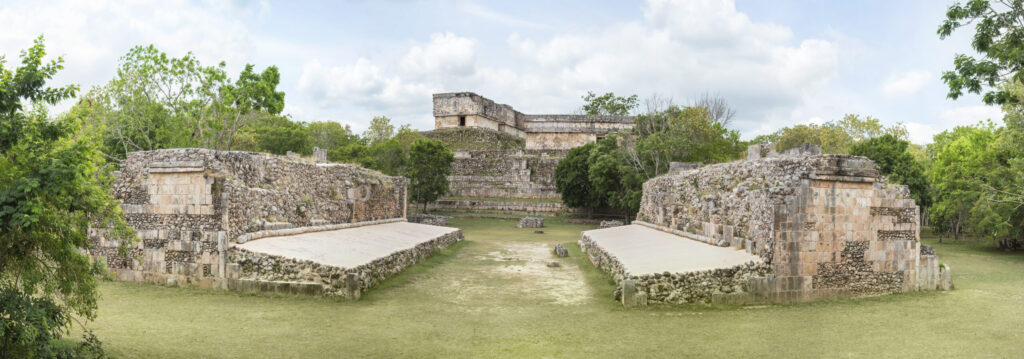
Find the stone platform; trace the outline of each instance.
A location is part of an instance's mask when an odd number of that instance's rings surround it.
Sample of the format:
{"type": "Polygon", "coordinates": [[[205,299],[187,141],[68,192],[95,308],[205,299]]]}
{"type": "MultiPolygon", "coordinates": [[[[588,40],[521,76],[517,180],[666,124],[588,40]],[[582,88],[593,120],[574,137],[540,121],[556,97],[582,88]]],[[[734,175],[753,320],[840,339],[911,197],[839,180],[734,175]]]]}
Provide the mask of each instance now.
{"type": "Polygon", "coordinates": [[[710,303],[713,296],[717,295],[742,292],[747,279],[767,273],[770,269],[758,256],[729,247],[719,247],[644,226],[634,224],[582,232],[579,243],[581,248],[595,265],[611,275],[616,283],[615,297],[626,305],[643,304],[650,302],[673,303],[710,303]]]}
{"type": "Polygon", "coordinates": [[[407,222],[393,222],[333,230],[262,238],[235,245],[232,249],[228,271],[229,287],[239,290],[265,290],[280,291],[344,296],[350,299],[358,299],[361,293],[375,286],[381,281],[430,256],[436,251],[462,240],[463,236],[460,229],[407,222]]]}
{"type": "Polygon", "coordinates": [[[754,255],[727,247],[714,246],[636,224],[586,231],[583,235],[589,238],[593,246],[599,248],[613,257],[621,264],[623,273],[630,275],[648,275],[667,272],[672,273],[683,273],[735,267],[750,262],[761,262],[760,258],[754,255]]]}

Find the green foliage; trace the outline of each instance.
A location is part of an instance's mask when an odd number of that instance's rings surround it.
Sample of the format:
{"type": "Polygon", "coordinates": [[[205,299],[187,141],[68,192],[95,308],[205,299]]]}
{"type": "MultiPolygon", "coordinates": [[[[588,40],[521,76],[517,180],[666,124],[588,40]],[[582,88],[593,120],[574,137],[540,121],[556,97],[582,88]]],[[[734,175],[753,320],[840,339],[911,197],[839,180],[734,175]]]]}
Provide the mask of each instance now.
{"type": "Polygon", "coordinates": [[[727,128],[719,121],[710,116],[704,107],[683,107],[671,106],[665,110],[638,116],[634,128],[634,137],[626,138],[626,142],[635,141],[634,148],[626,148],[624,153],[637,171],[646,179],[668,172],[670,162],[692,162],[715,163],[736,159],[744,149],[738,132],[727,128]]]}
{"type": "Polygon", "coordinates": [[[744,151],[743,143],[739,139],[739,133],[724,127],[730,111],[723,101],[717,100],[717,117],[710,115],[707,106],[678,107],[674,106],[637,116],[631,134],[613,134],[597,142],[572,149],[556,168],[555,175],[556,186],[566,206],[592,208],[602,206],[609,206],[623,211],[627,220],[638,210],[642,196],[642,184],[648,179],[668,172],[670,162],[692,162],[715,163],[734,159],[744,151]]]}
{"type": "Polygon", "coordinates": [[[118,203],[105,190],[112,178],[93,137],[81,131],[77,119],[67,116],[53,121],[43,107],[74,96],[76,87],[49,88],[44,86],[62,67],[60,58],[43,65],[45,50],[41,37],[31,49],[21,53],[22,66],[12,72],[0,66],[0,199],[0,288],[4,289],[5,306],[0,307],[5,332],[15,333],[20,344],[29,345],[68,325],[65,315],[75,314],[88,320],[95,316],[97,277],[106,272],[101,262],[92,262],[84,250],[89,249],[88,230],[90,226],[110,229],[107,238],[122,241],[121,253],[125,254],[133,235],[131,229],[123,222],[118,203]],[[27,113],[23,106],[28,100],[34,103],[33,111],[27,113]],[[26,327],[43,328],[45,333],[26,327]]]}
{"type": "Polygon", "coordinates": [[[390,123],[390,119],[385,116],[379,116],[373,118],[369,127],[363,136],[371,146],[392,138],[395,134],[395,127],[390,123]]]}
{"type": "Polygon", "coordinates": [[[238,138],[237,149],[243,150],[265,152],[282,155],[290,151],[305,155],[312,154],[311,137],[305,125],[292,121],[287,117],[275,115],[271,115],[258,118],[245,128],[240,131],[238,138]]]}
{"type": "Polygon", "coordinates": [[[50,343],[65,334],[67,328],[71,323],[71,317],[57,304],[47,298],[36,298],[25,294],[13,288],[0,287],[0,358],[29,358],[38,357],[43,358],[54,357],[58,354],[50,343]]]}
{"type": "Polygon", "coordinates": [[[1018,144],[1009,144],[1007,140],[1011,137],[1006,130],[989,123],[970,127],[963,126],[935,135],[934,143],[928,146],[928,154],[933,157],[927,173],[933,187],[934,204],[930,210],[932,221],[937,230],[949,233],[957,240],[965,233],[971,233],[993,239],[1001,248],[1019,248],[1023,242],[1024,214],[1021,205],[1024,201],[1019,191],[1024,183],[1021,179],[1024,171],[1018,144]]]}
{"type": "Polygon", "coordinates": [[[227,150],[233,150],[237,132],[251,123],[280,113],[284,107],[284,93],[276,90],[280,80],[278,69],[272,66],[257,74],[249,63],[233,83],[225,71],[223,62],[215,66],[204,66],[190,53],[178,58],[171,57],[151,45],[134,47],[123,57],[116,76],[105,86],[93,89],[71,112],[78,118],[87,120],[89,127],[102,134],[105,153],[112,157],[123,158],[126,152],[184,147],[200,147],[227,150]]]}
{"type": "Polygon", "coordinates": [[[449,182],[447,178],[451,171],[451,164],[454,160],[454,154],[439,141],[425,138],[418,138],[411,144],[409,153],[410,163],[407,174],[410,181],[409,193],[411,201],[423,204],[423,210],[426,211],[426,205],[431,202],[436,201],[439,196],[449,193],[449,182]]]}
{"type": "Polygon", "coordinates": [[[606,205],[606,201],[593,190],[589,178],[589,159],[595,146],[594,142],[570,150],[564,158],[558,162],[555,171],[555,180],[556,190],[561,196],[562,202],[567,206],[575,208],[594,208],[606,205]]]}
{"type": "Polygon", "coordinates": [[[881,172],[891,181],[908,186],[911,195],[919,206],[926,208],[930,205],[931,201],[928,182],[925,176],[923,167],[908,150],[909,142],[898,138],[891,134],[885,134],[881,136],[858,142],[851,147],[851,154],[870,158],[877,164],[881,172]]]}
{"type": "Polygon", "coordinates": [[[455,127],[453,128],[445,128],[422,132],[425,137],[442,141],[448,148],[454,151],[495,150],[502,150],[525,149],[525,140],[515,135],[484,128],[466,127],[455,127]]]}
{"type": "Polygon", "coordinates": [[[937,30],[940,39],[944,39],[960,28],[974,24],[975,31],[971,45],[974,50],[983,56],[979,59],[963,54],[956,55],[954,62],[955,70],[943,72],[942,79],[949,86],[948,98],[957,99],[966,92],[979,94],[987,86],[990,90],[983,95],[983,101],[987,104],[1021,103],[1020,97],[1005,89],[997,88],[1002,83],[1024,83],[1024,75],[1020,71],[1024,65],[1024,25],[1024,5],[1019,1],[999,1],[994,4],[989,0],[969,0],[964,3],[956,2],[948,8],[945,19],[937,30]]]}
{"type": "Polygon", "coordinates": [[[638,106],[638,96],[634,94],[628,97],[622,97],[616,96],[611,91],[599,96],[589,90],[586,95],[582,97],[585,103],[581,109],[584,114],[591,115],[627,115],[638,106]]]}
{"type": "MultiPolygon", "coordinates": [[[[423,136],[406,125],[399,128],[398,132],[391,137],[385,138],[378,138],[376,142],[365,139],[369,144],[364,153],[359,159],[361,165],[365,167],[377,170],[389,175],[398,176],[404,176],[407,172],[409,164],[409,155],[412,143],[423,136]]],[[[358,149],[352,149],[358,153],[358,149]]]]}
{"type": "Polygon", "coordinates": [[[801,146],[806,143],[822,146],[822,153],[843,154],[849,154],[853,144],[862,141],[888,134],[892,135],[898,139],[905,140],[910,135],[901,123],[890,127],[884,127],[878,119],[868,116],[864,117],[854,114],[847,114],[842,119],[821,124],[797,125],[779,130],[772,134],[759,136],[754,139],[753,143],[775,143],[777,152],[801,146]]]}

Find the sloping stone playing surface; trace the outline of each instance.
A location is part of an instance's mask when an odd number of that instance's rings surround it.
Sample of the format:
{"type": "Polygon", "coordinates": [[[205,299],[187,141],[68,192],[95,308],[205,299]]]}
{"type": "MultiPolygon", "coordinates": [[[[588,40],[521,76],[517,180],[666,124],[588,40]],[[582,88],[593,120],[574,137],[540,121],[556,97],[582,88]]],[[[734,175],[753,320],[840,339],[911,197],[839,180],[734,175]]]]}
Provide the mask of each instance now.
{"type": "Polygon", "coordinates": [[[392,254],[401,251],[410,249],[421,243],[458,231],[457,228],[443,227],[407,222],[390,223],[364,226],[344,229],[258,239],[238,245],[240,248],[255,252],[303,260],[308,260],[322,264],[345,268],[352,268],[392,254]]]}
{"type": "Polygon", "coordinates": [[[584,232],[595,244],[614,257],[623,265],[626,272],[632,275],[643,275],[667,272],[674,273],[683,273],[738,266],[750,262],[761,262],[760,258],[744,251],[726,247],[718,247],[636,224],[595,230],[584,232]]]}

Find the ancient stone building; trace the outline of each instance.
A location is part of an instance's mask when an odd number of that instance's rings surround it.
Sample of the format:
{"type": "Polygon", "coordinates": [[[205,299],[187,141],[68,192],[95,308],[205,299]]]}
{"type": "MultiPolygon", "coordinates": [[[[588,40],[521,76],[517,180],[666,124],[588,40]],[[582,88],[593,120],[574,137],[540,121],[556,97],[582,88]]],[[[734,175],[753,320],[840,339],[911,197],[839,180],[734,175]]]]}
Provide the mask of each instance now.
{"type": "Polygon", "coordinates": [[[428,137],[441,140],[455,152],[456,160],[452,167],[451,184],[451,195],[433,204],[431,208],[445,210],[536,214],[552,214],[571,210],[560,203],[554,184],[554,169],[569,149],[593,142],[612,133],[631,131],[634,117],[628,116],[553,115],[529,115],[470,92],[433,94],[434,112],[436,129],[425,133],[428,137]]]}
{"type": "Polygon", "coordinates": [[[566,150],[593,142],[610,133],[631,130],[634,120],[633,116],[605,116],[583,115],[529,115],[521,113],[508,105],[500,104],[471,92],[433,94],[435,125],[436,129],[464,127],[482,128],[510,134],[525,139],[525,149],[555,149],[566,150]]]}
{"type": "Polygon", "coordinates": [[[117,278],[124,280],[234,289],[256,289],[318,293],[356,297],[389,275],[462,238],[459,230],[409,223],[405,230],[424,233],[380,254],[384,257],[355,261],[317,252],[311,257],[283,255],[246,244],[278,236],[330,231],[335,243],[360,243],[347,237],[345,229],[358,227],[365,231],[381,225],[403,226],[407,208],[407,178],[389,176],[354,165],[313,163],[309,160],[249,152],[229,152],[200,149],[175,149],[129,153],[112,187],[113,196],[120,200],[126,221],[135,228],[140,240],[126,257],[118,254],[119,242],[106,239],[104,228],[89,230],[94,244],[93,255],[104,258],[117,278]]]}
{"type": "Polygon", "coordinates": [[[641,207],[633,226],[632,234],[653,230],[677,235],[653,246],[689,241],[707,246],[728,247],[751,255],[745,258],[725,252],[710,255],[731,256],[737,259],[688,271],[650,270],[652,262],[663,260],[668,267],[675,258],[654,251],[646,255],[628,242],[635,239],[607,235],[628,230],[621,227],[584,232],[580,244],[596,264],[611,274],[619,285],[616,294],[627,303],[681,303],[694,302],[739,303],[813,300],[821,298],[872,295],[951,287],[949,269],[940,265],[932,249],[920,243],[919,209],[905,187],[888,183],[871,160],[857,156],[823,155],[815,148],[801,148],[779,155],[769,146],[752,146],[747,160],[679,170],[645,182],[641,207]]]}

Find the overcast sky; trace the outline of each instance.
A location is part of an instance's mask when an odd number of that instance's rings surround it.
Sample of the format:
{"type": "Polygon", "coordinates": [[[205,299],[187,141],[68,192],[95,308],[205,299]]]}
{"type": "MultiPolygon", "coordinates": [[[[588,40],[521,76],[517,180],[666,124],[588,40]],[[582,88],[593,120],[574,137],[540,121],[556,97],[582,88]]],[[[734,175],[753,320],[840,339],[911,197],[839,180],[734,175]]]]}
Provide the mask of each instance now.
{"type": "Polygon", "coordinates": [[[955,53],[970,53],[968,31],[941,42],[934,33],[949,2],[937,0],[903,1],[762,1],[758,0],[542,1],[300,1],[290,2],[165,0],[159,1],[0,1],[0,51],[10,62],[38,36],[44,34],[49,54],[64,56],[66,67],[56,82],[79,84],[84,90],[107,83],[113,77],[119,60],[132,46],[151,44],[177,58],[190,50],[206,65],[225,61],[233,78],[247,62],[261,68],[276,64],[282,73],[280,89],[286,92],[286,112],[299,121],[338,121],[362,132],[373,116],[387,115],[395,122],[426,130],[433,128],[431,93],[472,91],[526,113],[573,113],[587,91],[669,97],[682,104],[704,92],[720,94],[738,110],[734,126],[746,139],[790,125],[830,121],[851,113],[875,116],[887,124],[907,123],[913,142],[923,144],[941,130],[990,118],[1001,123],[999,108],[984,106],[976,95],[950,101],[939,75],[951,67],[955,53]]]}

